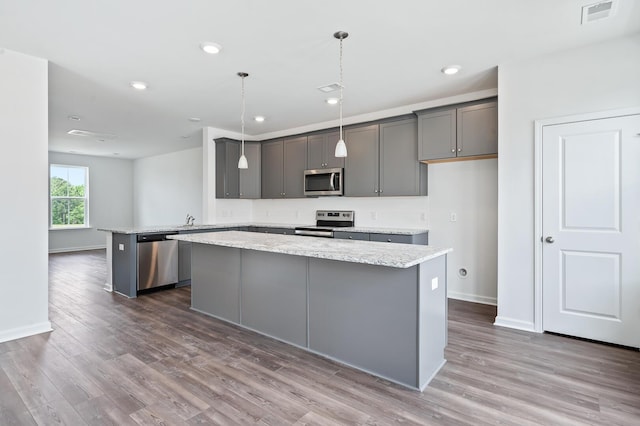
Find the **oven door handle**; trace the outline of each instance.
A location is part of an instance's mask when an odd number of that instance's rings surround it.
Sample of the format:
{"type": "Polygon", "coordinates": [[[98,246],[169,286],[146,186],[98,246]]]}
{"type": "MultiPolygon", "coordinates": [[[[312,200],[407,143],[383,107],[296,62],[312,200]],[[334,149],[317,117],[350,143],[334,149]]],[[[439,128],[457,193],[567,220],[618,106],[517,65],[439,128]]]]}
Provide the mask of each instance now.
{"type": "Polygon", "coordinates": [[[332,172],[330,176],[330,186],[332,191],[335,191],[335,186],[334,184],[336,172],[332,172]]]}

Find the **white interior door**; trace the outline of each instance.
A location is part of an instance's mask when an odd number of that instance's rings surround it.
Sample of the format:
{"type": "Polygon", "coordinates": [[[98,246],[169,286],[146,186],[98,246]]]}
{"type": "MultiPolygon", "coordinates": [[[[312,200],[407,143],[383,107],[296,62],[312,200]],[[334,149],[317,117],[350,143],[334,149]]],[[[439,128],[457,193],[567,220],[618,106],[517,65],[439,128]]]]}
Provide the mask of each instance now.
{"type": "Polygon", "coordinates": [[[544,330],[640,348],[640,114],[620,117],[544,126],[542,144],[542,213],[543,247],[542,256],[543,326],[544,330]]]}

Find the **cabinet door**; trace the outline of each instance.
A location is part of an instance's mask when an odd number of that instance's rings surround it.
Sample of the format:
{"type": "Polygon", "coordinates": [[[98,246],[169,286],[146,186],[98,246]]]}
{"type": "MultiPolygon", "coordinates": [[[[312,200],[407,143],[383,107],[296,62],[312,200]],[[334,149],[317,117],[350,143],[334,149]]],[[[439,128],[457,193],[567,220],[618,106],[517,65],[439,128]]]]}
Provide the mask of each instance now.
{"type": "Polygon", "coordinates": [[[322,134],[314,135],[308,137],[307,144],[307,169],[321,169],[326,167],[325,163],[326,159],[325,157],[326,151],[326,135],[322,134]]]}
{"type": "Polygon", "coordinates": [[[339,132],[332,132],[326,134],[325,142],[326,154],[325,163],[325,167],[330,168],[345,168],[345,158],[341,157],[335,157],[335,148],[339,139],[339,132]]]}
{"type": "Polygon", "coordinates": [[[334,238],[337,239],[345,239],[356,240],[369,241],[370,239],[370,233],[352,232],[338,231],[334,231],[334,238]]]}
{"type": "Polygon", "coordinates": [[[304,170],[306,169],[307,153],[307,136],[290,139],[284,139],[284,197],[289,198],[304,198],[304,170]]]}
{"type": "Polygon", "coordinates": [[[387,123],[380,124],[380,185],[379,192],[381,196],[416,196],[421,195],[420,174],[420,166],[417,155],[417,119],[409,119],[387,123]]]}
{"type": "Polygon", "coordinates": [[[248,165],[248,169],[239,169],[239,198],[252,199],[260,198],[261,194],[261,155],[260,157],[261,147],[260,143],[253,142],[249,143],[245,142],[245,156],[247,157],[248,165]]]}
{"type": "Polygon", "coordinates": [[[472,156],[494,154],[498,153],[498,139],[497,128],[498,124],[497,111],[497,102],[489,102],[457,109],[457,156],[472,156]]]}
{"type": "Polygon", "coordinates": [[[452,109],[426,114],[421,114],[418,116],[419,160],[427,160],[449,158],[456,157],[456,109],[452,109]]]}
{"type": "Polygon", "coordinates": [[[378,195],[379,187],[379,132],[378,125],[371,125],[366,127],[352,128],[345,131],[345,140],[348,155],[345,161],[345,176],[344,185],[345,189],[344,196],[366,196],[370,197],[378,195]]]}
{"type": "Polygon", "coordinates": [[[239,194],[239,176],[237,164],[240,154],[238,142],[226,140],[218,140],[216,143],[216,198],[238,198],[239,194]]]}
{"type": "Polygon", "coordinates": [[[262,177],[262,198],[283,198],[283,140],[262,143],[262,169],[261,173],[262,177]]]}

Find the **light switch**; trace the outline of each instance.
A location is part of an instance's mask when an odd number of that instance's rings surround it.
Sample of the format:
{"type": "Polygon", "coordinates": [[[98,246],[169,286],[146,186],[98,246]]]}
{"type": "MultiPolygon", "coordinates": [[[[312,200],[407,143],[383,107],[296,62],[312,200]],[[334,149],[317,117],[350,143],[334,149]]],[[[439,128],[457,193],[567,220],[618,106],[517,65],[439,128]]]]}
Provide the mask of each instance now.
{"type": "Polygon", "coordinates": [[[125,245],[121,243],[118,246],[119,251],[124,251],[125,249],[125,245]]]}
{"type": "Polygon", "coordinates": [[[436,290],[438,287],[438,277],[433,277],[431,281],[432,290],[436,290]]]}

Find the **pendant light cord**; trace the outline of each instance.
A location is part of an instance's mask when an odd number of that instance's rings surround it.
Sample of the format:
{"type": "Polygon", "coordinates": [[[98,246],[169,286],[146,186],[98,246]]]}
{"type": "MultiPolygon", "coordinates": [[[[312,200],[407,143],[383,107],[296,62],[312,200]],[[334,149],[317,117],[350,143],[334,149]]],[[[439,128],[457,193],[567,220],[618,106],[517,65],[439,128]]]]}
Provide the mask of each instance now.
{"type": "Polygon", "coordinates": [[[340,101],[339,110],[340,118],[339,116],[340,122],[340,140],[343,140],[343,63],[342,65],[343,57],[343,40],[341,37],[340,42],[340,57],[339,61],[340,65],[340,101]]]}
{"type": "Polygon", "coordinates": [[[245,122],[244,118],[245,114],[245,89],[244,84],[245,76],[242,76],[241,95],[242,100],[241,119],[241,140],[242,156],[244,156],[244,141],[245,137],[244,136],[245,122]]]}

